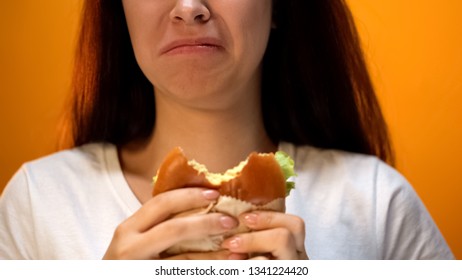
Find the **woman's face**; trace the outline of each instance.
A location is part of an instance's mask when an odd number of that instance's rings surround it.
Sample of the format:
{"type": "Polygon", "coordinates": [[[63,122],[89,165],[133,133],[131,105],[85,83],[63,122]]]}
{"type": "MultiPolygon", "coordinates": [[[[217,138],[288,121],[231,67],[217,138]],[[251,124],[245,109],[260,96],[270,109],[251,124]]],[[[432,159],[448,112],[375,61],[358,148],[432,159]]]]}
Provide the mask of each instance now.
{"type": "Polygon", "coordinates": [[[186,101],[193,104],[225,104],[234,100],[239,96],[259,87],[260,79],[260,64],[266,48],[271,27],[272,0],[123,0],[123,5],[136,58],[142,71],[154,86],[157,93],[181,102],[186,101]]]}

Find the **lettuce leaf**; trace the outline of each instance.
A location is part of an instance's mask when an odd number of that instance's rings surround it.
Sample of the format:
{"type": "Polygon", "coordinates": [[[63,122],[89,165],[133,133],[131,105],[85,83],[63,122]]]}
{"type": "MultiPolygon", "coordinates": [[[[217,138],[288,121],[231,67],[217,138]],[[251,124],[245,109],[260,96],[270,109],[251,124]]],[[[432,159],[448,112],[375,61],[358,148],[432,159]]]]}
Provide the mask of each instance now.
{"type": "Polygon", "coordinates": [[[294,160],[286,153],[282,151],[277,151],[275,154],[275,158],[279,164],[284,175],[286,182],[286,195],[289,195],[291,190],[295,188],[295,182],[289,181],[287,180],[292,177],[297,176],[294,169],[294,160]]]}

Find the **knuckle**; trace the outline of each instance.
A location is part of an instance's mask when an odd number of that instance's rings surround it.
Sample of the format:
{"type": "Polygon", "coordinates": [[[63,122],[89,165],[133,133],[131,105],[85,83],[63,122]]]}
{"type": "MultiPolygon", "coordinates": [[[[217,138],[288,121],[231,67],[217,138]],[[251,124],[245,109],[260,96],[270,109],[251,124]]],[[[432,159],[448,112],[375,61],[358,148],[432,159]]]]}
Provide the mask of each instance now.
{"type": "Polygon", "coordinates": [[[263,215],[262,220],[264,226],[270,226],[272,225],[274,220],[274,216],[273,213],[263,213],[260,215],[263,215]]]}
{"type": "Polygon", "coordinates": [[[285,247],[288,247],[293,245],[294,243],[293,235],[292,234],[288,229],[284,228],[278,228],[276,234],[278,243],[285,247]]]}
{"type": "Polygon", "coordinates": [[[184,237],[193,238],[201,237],[207,235],[210,231],[210,234],[217,230],[218,225],[218,220],[216,215],[214,214],[197,215],[193,214],[193,215],[183,217],[175,219],[171,219],[164,223],[164,229],[168,236],[180,236],[184,237]]]}
{"type": "Polygon", "coordinates": [[[157,194],[159,195],[154,196],[152,200],[153,200],[153,204],[159,206],[157,207],[162,207],[162,205],[164,205],[166,201],[168,201],[169,192],[164,192],[166,193],[157,194]]]}
{"type": "Polygon", "coordinates": [[[126,223],[122,223],[116,227],[114,232],[112,244],[111,248],[112,254],[116,259],[132,259],[134,241],[135,239],[129,237],[130,230],[126,223]]]}
{"type": "MultiPolygon", "coordinates": [[[[202,215],[200,216],[190,217],[186,217],[175,219],[170,220],[166,222],[162,225],[163,231],[165,235],[180,242],[188,240],[198,239],[206,237],[217,233],[217,224],[216,220],[206,216],[209,215],[202,215]]],[[[185,255],[184,257],[189,257],[185,255]]]]}
{"type": "Polygon", "coordinates": [[[124,245],[120,245],[115,248],[115,255],[116,255],[118,259],[126,260],[128,259],[132,259],[132,251],[130,246],[127,244],[124,245]]]}
{"type": "Polygon", "coordinates": [[[305,223],[303,219],[297,216],[294,216],[294,227],[293,225],[294,234],[301,235],[305,236],[305,223]]]}
{"type": "Polygon", "coordinates": [[[123,238],[129,230],[127,223],[120,223],[116,228],[114,232],[114,238],[119,239],[123,238]]]}

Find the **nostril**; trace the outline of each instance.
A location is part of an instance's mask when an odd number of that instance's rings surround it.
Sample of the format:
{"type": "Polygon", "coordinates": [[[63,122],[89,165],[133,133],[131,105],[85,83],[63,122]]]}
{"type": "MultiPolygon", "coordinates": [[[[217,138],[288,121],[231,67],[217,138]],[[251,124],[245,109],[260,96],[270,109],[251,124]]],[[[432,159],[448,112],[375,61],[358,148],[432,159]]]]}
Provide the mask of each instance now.
{"type": "Polygon", "coordinates": [[[208,7],[201,5],[176,5],[170,13],[170,19],[179,22],[181,21],[187,24],[201,23],[205,23],[209,20],[211,15],[208,7]]]}
{"type": "Polygon", "coordinates": [[[196,21],[202,22],[206,21],[205,16],[204,14],[199,14],[201,15],[197,15],[194,19],[196,21]]]}

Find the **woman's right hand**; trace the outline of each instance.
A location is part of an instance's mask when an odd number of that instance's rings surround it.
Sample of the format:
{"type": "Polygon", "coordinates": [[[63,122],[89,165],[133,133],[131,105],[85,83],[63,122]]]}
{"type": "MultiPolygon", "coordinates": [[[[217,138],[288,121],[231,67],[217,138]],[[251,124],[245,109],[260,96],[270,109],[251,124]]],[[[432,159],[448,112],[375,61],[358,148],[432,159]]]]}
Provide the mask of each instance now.
{"type": "MultiPolygon", "coordinates": [[[[103,259],[160,259],[160,254],[165,250],[175,244],[185,240],[198,239],[212,235],[224,233],[238,226],[238,221],[230,216],[218,213],[211,213],[170,219],[173,215],[193,209],[205,207],[218,199],[219,193],[215,190],[195,188],[184,188],[166,192],[153,197],[136,212],[116,228],[113,238],[105,254],[103,259]]],[[[208,253],[194,253],[172,256],[175,259],[239,259],[246,257],[236,254],[232,254],[228,250],[208,253]]]]}

